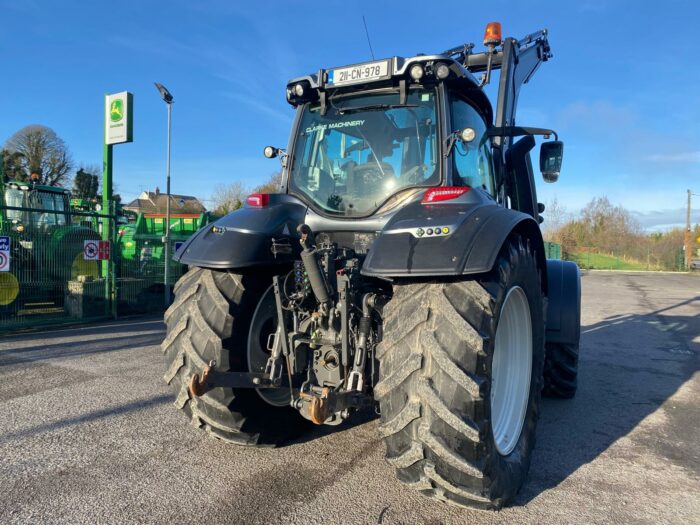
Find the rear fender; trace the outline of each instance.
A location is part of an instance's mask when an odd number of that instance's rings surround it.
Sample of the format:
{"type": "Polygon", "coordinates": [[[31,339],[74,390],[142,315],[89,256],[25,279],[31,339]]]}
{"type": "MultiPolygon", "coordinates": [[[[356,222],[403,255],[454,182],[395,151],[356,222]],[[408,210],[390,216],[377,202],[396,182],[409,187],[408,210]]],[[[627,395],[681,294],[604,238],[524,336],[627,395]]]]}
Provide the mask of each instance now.
{"type": "Polygon", "coordinates": [[[268,205],[261,207],[245,206],[204,227],[186,241],[174,255],[175,260],[185,264],[215,269],[243,268],[253,266],[266,266],[289,263],[292,259],[292,255],[299,251],[295,228],[304,221],[304,217],[307,207],[296,198],[285,194],[270,194],[268,205]],[[273,239],[287,241],[294,253],[274,256],[271,249],[273,239]]]}
{"type": "MultiPolygon", "coordinates": [[[[403,208],[388,222],[374,243],[363,265],[362,274],[369,276],[383,278],[450,276],[485,273],[492,269],[501,248],[511,233],[516,232],[530,239],[544,273],[546,272],[543,241],[537,224],[532,217],[520,212],[500,206],[487,194],[479,190],[472,190],[460,198],[435,205],[425,205],[419,202],[415,202],[403,208]],[[435,228],[440,229],[440,234],[434,235],[435,228]]],[[[543,287],[546,294],[546,278],[543,287]]]]}

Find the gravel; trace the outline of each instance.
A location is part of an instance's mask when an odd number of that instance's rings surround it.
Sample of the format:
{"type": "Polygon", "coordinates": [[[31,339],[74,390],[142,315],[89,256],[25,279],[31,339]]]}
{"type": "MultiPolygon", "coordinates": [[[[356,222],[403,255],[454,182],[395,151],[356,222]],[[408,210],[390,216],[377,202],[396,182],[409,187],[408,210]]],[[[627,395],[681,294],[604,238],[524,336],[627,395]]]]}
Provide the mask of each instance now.
{"type": "Polygon", "coordinates": [[[317,428],[296,442],[276,449],[245,449],[216,441],[192,427],[172,405],[172,397],[164,381],[159,344],[165,334],[161,319],[146,318],[0,338],[0,523],[102,524],[151,523],[429,524],[652,523],[697,523],[700,515],[700,385],[700,277],[680,274],[590,272],[583,276],[583,311],[579,393],[573,401],[544,400],[530,476],[514,505],[499,512],[472,511],[434,502],[401,486],[383,459],[384,448],[376,433],[377,419],[369,412],[338,428],[317,428]]]}

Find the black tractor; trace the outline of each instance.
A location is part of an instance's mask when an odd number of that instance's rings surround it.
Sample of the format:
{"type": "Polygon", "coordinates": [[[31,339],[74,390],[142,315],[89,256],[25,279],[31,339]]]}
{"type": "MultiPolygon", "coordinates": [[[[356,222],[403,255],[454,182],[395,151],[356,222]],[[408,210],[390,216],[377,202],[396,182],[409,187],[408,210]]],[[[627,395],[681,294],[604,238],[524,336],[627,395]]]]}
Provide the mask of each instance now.
{"type": "Polygon", "coordinates": [[[526,477],[533,447],[541,393],[570,398],[575,394],[580,326],[580,278],[574,263],[546,259],[540,227],[544,206],[537,201],[530,155],[537,134],[546,137],[540,148],[540,168],[546,182],[558,180],[564,147],[553,130],[514,126],[518,90],[551,55],[545,30],[520,39],[501,39],[499,23],[487,26],[484,52],[474,53],[470,43],[439,54],[398,57],[320,71],[288,82],[285,98],[297,110],[288,149],[265,147],[265,157],[280,157],[284,177],[280,193],[250,195],[243,208],[202,229],[180,248],[174,257],[191,268],[175,286],[175,301],[166,313],[167,336],[162,345],[166,363],[165,380],[174,388],[176,403],[196,425],[220,440],[248,446],[276,444],[294,438],[308,423],[338,425],[366,406],[380,411],[379,431],[399,480],[426,495],[460,505],[497,509],[513,499],[526,477]],[[500,73],[496,114],[483,90],[497,69],[500,73]]]}

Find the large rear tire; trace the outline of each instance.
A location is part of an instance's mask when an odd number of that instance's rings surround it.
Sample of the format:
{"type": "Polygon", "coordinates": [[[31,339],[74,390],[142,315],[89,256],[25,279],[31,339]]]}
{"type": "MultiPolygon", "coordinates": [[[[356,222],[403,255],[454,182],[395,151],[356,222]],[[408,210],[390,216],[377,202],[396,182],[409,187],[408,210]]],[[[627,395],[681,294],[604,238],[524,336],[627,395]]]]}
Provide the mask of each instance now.
{"type": "Polygon", "coordinates": [[[381,408],[380,432],[386,444],[388,460],[396,469],[398,479],[430,497],[462,506],[492,509],[499,508],[513,499],[526,477],[535,440],[544,356],[544,302],[541,287],[541,276],[536,257],[528,241],[514,236],[502,249],[492,272],[477,279],[395,285],[393,298],[385,308],[383,340],[377,350],[380,367],[380,380],[374,391],[381,408]]]}
{"type": "Polygon", "coordinates": [[[184,411],[196,427],[203,429],[216,438],[240,445],[274,445],[296,436],[306,427],[306,421],[290,406],[271,406],[253,389],[214,388],[200,397],[192,397],[188,389],[188,382],[194,373],[201,375],[203,368],[212,360],[216,362],[217,369],[223,371],[248,371],[247,348],[250,323],[257,306],[270,284],[270,280],[259,275],[245,275],[194,267],[180,279],[174,289],[176,299],[164,315],[168,333],[161,346],[165,359],[166,371],[164,379],[173,389],[176,396],[175,405],[184,411]]]}

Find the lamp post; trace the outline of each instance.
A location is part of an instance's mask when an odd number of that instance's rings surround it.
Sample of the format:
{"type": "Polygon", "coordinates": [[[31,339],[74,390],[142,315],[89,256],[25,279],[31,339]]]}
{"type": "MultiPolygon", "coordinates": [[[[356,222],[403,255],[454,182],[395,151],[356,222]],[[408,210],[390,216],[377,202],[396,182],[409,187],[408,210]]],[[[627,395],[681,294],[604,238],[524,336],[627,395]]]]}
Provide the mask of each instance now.
{"type": "Polygon", "coordinates": [[[692,245],[691,224],[691,196],[700,196],[700,194],[693,193],[689,188],[687,191],[687,204],[686,227],[684,234],[684,264],[687,272],[691,269],[692,258],[691,243],[692,245]]]}
{"type": "Polygon", "coordinates": [[[166,206],[166,215],[164,245],[164,259],[165,263],[164,270],[164,303],[166,308],[169,307],[171,300],[170,285],[169,280],[170,274],[169,270],[170,258],[170,230],[171,208],[170,168],[171,146],[171,110],[173,97],[169,91],[161,84],[156,82],[155,86],[159,92],[163,100],[167,105],[167,135],[166,190],[167,199],[166,206]]]}

